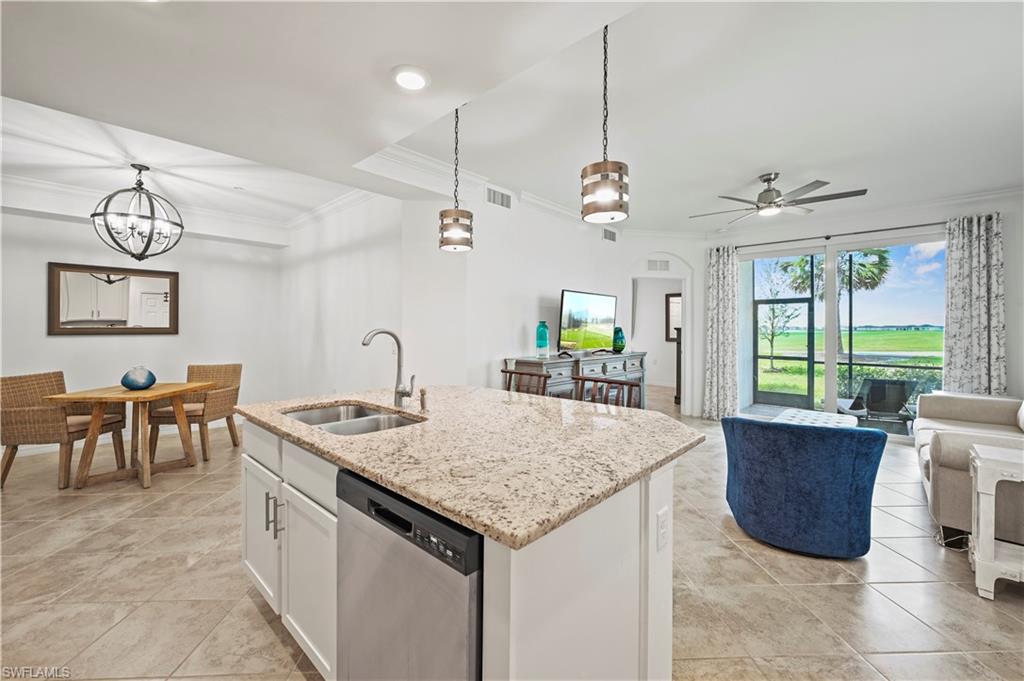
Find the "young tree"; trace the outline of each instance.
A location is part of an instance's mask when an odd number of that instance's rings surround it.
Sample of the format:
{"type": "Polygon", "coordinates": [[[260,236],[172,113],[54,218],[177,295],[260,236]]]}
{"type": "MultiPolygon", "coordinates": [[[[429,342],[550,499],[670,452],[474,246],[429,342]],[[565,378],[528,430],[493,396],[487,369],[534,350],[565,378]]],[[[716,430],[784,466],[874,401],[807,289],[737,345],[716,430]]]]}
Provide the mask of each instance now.
{"type": "MultiPolygon", "coordinates": [[[[852,275],[852,287],[854,291],[877,289],[884,281],[892,266],[889,248],[866,248],[861,250],[843,253],[837,260],[837,293],[836,300],[837,310],[841,310],[843,295],[850,285],[852,275]]],[[[822,256],[815,257],[813,271],[811,265],[811,256],[801,256],[793,260],[781,263],[781,269],[788,277],[789,286],[798,293],[810,293],[812,282],[816,296],[819,300],[824,300],[825,289],[824,274],[824,260],[822,256]]],[[[841,315],[837,314],[838,353],[843,353],[843,343],[840,319],[841,315]]]]}
{"type": "MultiPolygon", "coordinates": [[[[775,354],[774,350],[776,339],[787,331],[790,323],[800,314],[800,308],[794,305],[780,304],[769,304],[767,308],[767,313],[759,320],[758,329],[759,336],[769,344],[770,352],[770,366],[769,371],[778,371],[774,364],[775,354]]],[[[767,293],[768,298],[778,298],[782,296],[787,277],[779,267],[778,261],[771,261],[761,271],[762,290],[767,293]]]]}

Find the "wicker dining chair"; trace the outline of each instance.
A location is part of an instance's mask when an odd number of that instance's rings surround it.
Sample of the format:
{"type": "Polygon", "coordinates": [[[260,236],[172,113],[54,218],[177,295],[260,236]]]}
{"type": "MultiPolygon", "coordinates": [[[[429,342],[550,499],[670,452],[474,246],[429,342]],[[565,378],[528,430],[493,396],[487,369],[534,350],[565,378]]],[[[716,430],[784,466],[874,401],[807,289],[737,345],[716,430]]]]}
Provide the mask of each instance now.
{"type": "Polygon", "coordinates": [[[574,375],[572,379],[575,383],[574,396],[576,400],[630,407],[641,408],[642,384],[638,381],[634,381],[574,375]],[[590,386],[589,393],[587,387],[588,382],[590,386]]]}
{"type": "Polygon", "coordinates": [[[504,377],[505,391],[524,393],[539,395],[547,395],[547,385],[550,375],[546,373],[539,373],[502,369],[501,372],[504,377]]]}
{"type": "MultiPolygon", "coordinates": [[[[47,404],[44,397],[66,392],[63,371],[0,377],[0,442],[5,446],[0,469],[0,488],[6,481],[20,445],[41,444],[59,444],[58,489],[66,489],[69,485],[74,441],[87,437],[90,421],[91,405],[86,403],[62,405],[47,404]]],[[[111,433],[117,468],[126,468],[122,431],[125,426],[125,404],[115,403],[107,406],[100,433],[111,433]]]]}
{"type": "MultiPolygon", "coordinates": [[[[189,424],[198,424],[203,461],[209,461],[209,440],[208,423],[225,418],[233,446],[237,448],[240,444],[239,436],[233,416],[233,410],[237,403],[242,369],[242,364],[222,364],[220,365],[188,365],[187,370],[187,382],[202,381],[215,383],[215,387],[209,391],[198,393],[188,393],[182,396],[186,418],[189,424]]],[[[173,425],[177,422],[169,399],[151,403],[150,412],[150,431],[149,448],[151,462],[155,457],[160,425],[173,425]]]]}

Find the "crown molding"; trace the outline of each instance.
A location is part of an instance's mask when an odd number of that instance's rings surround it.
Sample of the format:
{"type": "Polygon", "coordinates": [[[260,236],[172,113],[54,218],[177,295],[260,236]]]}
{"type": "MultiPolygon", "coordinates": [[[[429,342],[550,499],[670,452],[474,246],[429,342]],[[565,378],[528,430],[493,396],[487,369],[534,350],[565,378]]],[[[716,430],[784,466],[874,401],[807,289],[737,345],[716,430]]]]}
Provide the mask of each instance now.
{"type": "Polygon", "coordinates": [[[521,203],[529,204],[547,211],[571,218],[578,221],[582,221],[579,211],[571,208],[563,204],[558,203],[529,192],[524,191],[519,194],[521,203]]]}
{"type": "Polygon", "coordinates": [[[358,189],[353,189],[288,221],[285,225],[285,229],[290,231],[304,227],[310,222],[321,220],[332,214],[340,213],[355,207],[375,198],[384,196],[366,190],[358,189]]]}

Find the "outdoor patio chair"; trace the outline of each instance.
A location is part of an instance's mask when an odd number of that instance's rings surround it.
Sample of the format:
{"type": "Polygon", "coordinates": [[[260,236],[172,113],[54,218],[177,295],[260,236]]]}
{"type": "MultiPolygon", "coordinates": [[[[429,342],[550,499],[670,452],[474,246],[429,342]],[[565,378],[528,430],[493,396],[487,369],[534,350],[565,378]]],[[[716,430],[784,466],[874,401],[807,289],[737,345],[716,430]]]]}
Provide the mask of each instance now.
{"type": "Polygon", "coordinates": [[[866,419],[903,419],[901,412],[916,389],[917,381],[908,379],[863,378],[856,394],[852,399],[842,398],[837,400],[838,410],[843,413],[866,419]]]}

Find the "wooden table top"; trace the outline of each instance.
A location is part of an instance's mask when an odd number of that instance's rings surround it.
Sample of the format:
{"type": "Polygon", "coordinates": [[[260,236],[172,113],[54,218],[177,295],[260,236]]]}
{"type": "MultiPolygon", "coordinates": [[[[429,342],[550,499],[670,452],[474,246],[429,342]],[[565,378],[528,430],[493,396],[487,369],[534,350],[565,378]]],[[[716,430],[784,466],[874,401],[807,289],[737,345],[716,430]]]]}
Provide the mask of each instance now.
{"type": "Polygon", "coordinates": [[[158,382],[149,388],[142,390],[129,390],[119,385],[53,395],[44,398],[49,401],[59,403],[76,402],[105,402],[109,403],[120,402],[150,402],[192,392],[200,392],[212,389],[216,384],[212,382],[197,382],[163,383],[158,382]]]}

